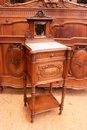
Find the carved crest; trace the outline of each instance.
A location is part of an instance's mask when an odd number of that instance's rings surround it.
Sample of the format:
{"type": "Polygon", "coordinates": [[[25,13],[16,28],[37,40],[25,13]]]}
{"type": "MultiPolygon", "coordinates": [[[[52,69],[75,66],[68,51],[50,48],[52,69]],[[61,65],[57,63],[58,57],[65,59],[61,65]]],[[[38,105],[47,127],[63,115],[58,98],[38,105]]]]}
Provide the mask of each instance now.
{"type": "Polygon", "coordinates": [[[57,7],[57,4],[62,0],[31,0],[27,1],[23,0],[19,1],[21,0],[11,0],[10,2],[4,3],[4,6],[9,7],[19,7],[17,6],[22,7],[29,7],[27,6],[32,7],[36,7],[34,6],[41,7],[57,7]]]}
{"type": "Polygon", "coordinates": [[[32,19],[43,18],[44,19],[45,18],[49,19],[50,17],[52,20],[52,17],[48,16],[46,16],[42,10],[38,10],[38,12],[33,16],[26,19],[32,19]]]}
{"type": "Polygon", "coordinates": [[[70,7],[78,8],[82,8],[87,7],[87,5],[86,4],[82,5],[75,3],[70,2],[67,0],[25,0],[27,1],[23,0],[10,0],[6,1],[4,0],[3,3],[3,5],[0,5],[0,7],[13,7],[11,8],[16,7],[29,7],[30,8],[35,7],[42,8],[40,7],[51,8],[72,8],[70,7]]]}
{"type": "Polygon", "coordinates": [[[39,10],[34,17],[42,17],[40,18],[45,17],[48,17],[46,16],[45,15],[42,10],[39,10]]]}

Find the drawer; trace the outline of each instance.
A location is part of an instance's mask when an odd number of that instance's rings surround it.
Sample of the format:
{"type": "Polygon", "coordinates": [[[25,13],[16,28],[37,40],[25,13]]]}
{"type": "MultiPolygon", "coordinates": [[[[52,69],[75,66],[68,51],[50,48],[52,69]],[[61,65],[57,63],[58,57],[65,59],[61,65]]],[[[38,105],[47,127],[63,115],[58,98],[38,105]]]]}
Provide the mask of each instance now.
{"type": "Polygon", "coordinates": [[[54,51],[50,52],[52,51],[48,52],[44,52],[38,53],[35,55],[35,59],[37,60],[41,60],[53,58],[56,58],[59,57],[57,58],[61,57],[65,57],[66,50],[65,52],[65,50],[62,50],[58,51],[54,51]]]}

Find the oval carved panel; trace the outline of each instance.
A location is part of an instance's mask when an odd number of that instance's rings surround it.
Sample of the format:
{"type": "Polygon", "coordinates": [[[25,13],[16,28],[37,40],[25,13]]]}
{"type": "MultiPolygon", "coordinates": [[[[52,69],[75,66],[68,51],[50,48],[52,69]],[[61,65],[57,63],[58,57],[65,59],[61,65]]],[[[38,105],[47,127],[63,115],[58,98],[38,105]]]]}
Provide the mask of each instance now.
{"type": "Polygon", "coordinates": [[[42,77],[46,78],[55,76],[62,73],[62,67],[59,63],[58,65],[53,64],[49,64],[45,66],[43,66],[40,68],[40,72],[38,74],[42,77]]]}
{"type": "Polygon", "coordinates": [[[71,64],[70,64],[72,75],[76,78],[80,78],[78,79],[84,78],[87,74],[87,51],[85,50],[79,50],[75,53],[74,53],[71,59],[71,63],[70,61],[71,64]]]}
{"type": "Polygon", "coordinates": [[[24,50],[22,45],[18,44],[13,44],[15,45],[11,45],[8,49],[7,56],[7,67],[9,71],[11,74],[12,75],[16,77],[18,77],[22,75],[23,74],[24,66],[24,60],[23,62],[24,56],[24,50]]]}

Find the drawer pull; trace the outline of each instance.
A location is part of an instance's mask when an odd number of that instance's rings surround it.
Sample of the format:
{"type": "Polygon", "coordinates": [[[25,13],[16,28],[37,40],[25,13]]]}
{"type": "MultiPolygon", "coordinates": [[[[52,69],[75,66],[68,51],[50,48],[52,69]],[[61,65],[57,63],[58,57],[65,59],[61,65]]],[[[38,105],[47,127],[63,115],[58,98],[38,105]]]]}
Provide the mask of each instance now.
{"type": "Polygon", "coordinates": [[[51,54],[50,57],[52,58],[54,55],[55,54],[51,54]]]}

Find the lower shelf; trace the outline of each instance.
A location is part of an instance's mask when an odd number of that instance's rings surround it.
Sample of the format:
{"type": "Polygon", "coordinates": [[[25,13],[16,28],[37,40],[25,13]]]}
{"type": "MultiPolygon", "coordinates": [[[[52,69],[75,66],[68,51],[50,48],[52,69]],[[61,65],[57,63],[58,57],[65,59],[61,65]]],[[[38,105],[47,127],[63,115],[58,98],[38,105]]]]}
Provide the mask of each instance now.
{"type": "MultiPolygon", "coordinates": [[[[48,93],[48,94],[39,95],[35,96],[35,106],[34,110],[35,114],[42,113],[42,112],[51,110],[51,109],[59,107],[59,103],[52,94],[48,93]]],[[[27,102],[29,106],[30,110],[32,110],[32,99],[33,98],[29,97],[27,98],[27,102]]]]}

